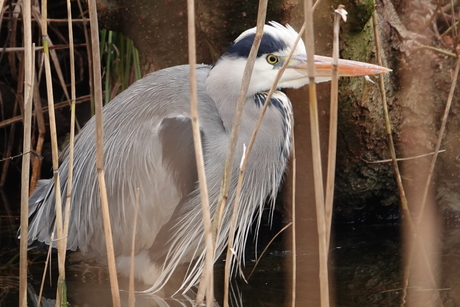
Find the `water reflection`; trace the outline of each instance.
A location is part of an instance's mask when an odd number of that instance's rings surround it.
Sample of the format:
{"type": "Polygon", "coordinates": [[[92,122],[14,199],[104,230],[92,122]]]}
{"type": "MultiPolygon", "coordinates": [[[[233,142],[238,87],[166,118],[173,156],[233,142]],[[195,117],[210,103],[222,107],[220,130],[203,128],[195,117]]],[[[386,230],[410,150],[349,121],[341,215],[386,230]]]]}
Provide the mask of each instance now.
{"type": "Polygon", "coordinates": [[[334,273],[335,294],[337,299],[337,306],[398,306],[401,299],[401,270],[402,266],[400,228],[398,224],[369,226],[335,225],[335,247],[333,251],[332,269],[334,273]]]}
{"type": "MultiPolygon", "coordinates": [[[[399,223],[388,223],[378,225],[334,224],[330,266],[331,274],[331,294],[334,298],[334,306],[353,307],[401,306],[403,299],[402,289],[403,261],[401,241],[401,228],[399,223]]],[[[289,262],[292,256],[290,251],[285,248],[285,238],[279,237],[271,246],[260,262],[254,274],[249,280],[248,284],[238,278],[233,281],[231,306],[289,306],[290,290],[289,262]]],[[[78,252],[68,256],[67,277],[68,300],[72,306],[111,306],[111,297],[107,270],[102,266],[94,262],[78,258],[78,252]]],[[[19,249],[16,235],[18,216],[4,200],[0,210],[0,306],[18,306],[18,259],[19,249]]],[[[439,281],[441,298],[445,307],[460,306],[460,222],[458,218],[450,218],[444,227],[442,242],[443,249],[437,252],[441,267],[439,281]]],[[[194,293],[180,294],[173,297],[168,292],[157,295],[136,294],[136,306],[172,306],[193,306],[194,293]]],[[[46,251],[35,250],[29,253],[29,306],[35,306],[42,276],[46,251]]],[[[56,274],[56,260],[52,264],[52,281],[47,273],[42,306],[54,305],[56,274]]],[[[220,260],[216,265],[216,307],[221,302],[224,261],[220,260]]],[[[314,288],[317,281],[316,267],[312,266],[302,270],[312,277],[310,282],[297,286],[298,290],[314,288]]],[[[248,250],[245,273],[248,277],[257,254],[251,243],[248,250]]],[[[299,263],[314,263],[318,256],[315,252],[297,254],[299,263]]],[[[278,229],[262,229],[265,233],[261,237],[260,250],[278,229]]],[[[127,307],[127,280],[120,280],[122,305],[127,307]]],[[[409,295],[414,296],[421,295],[432,289],[423,289],[409,284],[409,295]]],[[[310,300],[302,305],[298,302],[297,306],[319,306],[312,296],[310,300]]],[[[426,303],[416,307],[435,306],[433,300],[426,299],[426,303]]]]}

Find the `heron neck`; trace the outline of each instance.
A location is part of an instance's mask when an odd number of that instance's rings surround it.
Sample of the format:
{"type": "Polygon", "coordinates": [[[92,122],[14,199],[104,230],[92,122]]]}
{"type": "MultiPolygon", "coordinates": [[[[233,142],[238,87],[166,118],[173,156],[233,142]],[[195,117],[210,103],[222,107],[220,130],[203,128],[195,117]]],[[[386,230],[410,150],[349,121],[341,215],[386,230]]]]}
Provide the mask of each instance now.
{"type": "MultiPolygon", "coordinates": [[[[223,121],[223,125],[227,131],[230,131],[232,126],[240,91],[241,85],[241,81],[243,77],[242,73],[243,69],[240,67],[229,67],[227,62],[218,62],[210,71],[206,81],[206,87],[207,91],[216,104],[217,107],[223,121]]],[[[255,94],[249,90],[246,96],[247,100],[255,94]]]]}

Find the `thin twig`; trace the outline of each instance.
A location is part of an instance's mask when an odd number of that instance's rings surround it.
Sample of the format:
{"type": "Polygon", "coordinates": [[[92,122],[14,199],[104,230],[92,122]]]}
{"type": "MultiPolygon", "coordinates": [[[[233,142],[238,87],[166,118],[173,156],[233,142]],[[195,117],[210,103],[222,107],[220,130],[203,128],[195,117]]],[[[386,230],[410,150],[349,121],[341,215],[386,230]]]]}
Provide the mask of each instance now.
{"type": "MultiPolygon", "coordinates": [[[[400,161],[406,161],[421,158],[435,154],[435,152],[430,152],[432,153],[428,153],[410,157],[403,158],[399,158],[395,159],[399,162],[400,161]]],[[[370,164],[377,163],[386,163],[394,161],[391,159],[387,159],[375,161],[371,161],[361,158],[361,160],[365,162],[370,164]]],[[[446,151],[445,149],[444,150],[440,150],[436,153],[442,153],[446,151]]]]}
{"type": "MultiPolygon", "coordinates": [[[[43,291],[46,277],[47,269],[49,266],[50,268],[49,262],[51,262],[52,245],[51,242],[53,241],[50,241],[50,245],[49,245],[47,254],[43,271],[42,279],[41,281],[39,293],[36,307],[41,306],[41,300],[43,296],[43,291]]],[[[52,239],[54,237],[54,233],[52,233],[51,235],[52,239]]],[[[51,278],[51,273],[50,276],[51,278]]]]}
{"type": "MultiPolygon", "coordinates": [[[[0,128],[10,125],[16,122],[19,122],[23,120],[23,117],[20,115],[1,121],[0,124],[0,128]]],[[[58,103],[57,102],[54,106],[54,110],[60,109],[61,108],[68,107],[71,101],[69,100],[70,101],[65,101],[58,103]]],[[[77,104],[85,102],[90,100],[91,99],[91,95],[84,95],[86,96],[81,96],[75,101],[77,104]]],[[[48,112],[48,107],[43,107],[43,112],[48,112]]]]}
{"type": "MultiPolygon", "coordinates": [[[[8,141],[6,146],[6,150],[4,154],[7,157],[11,156],[13,149],[15,137],[16,129],[16,125],[12,124],[10,129],[8,137],[8,141]]],[[[6,159],[4,164],[3,165],[2,171],[0,179],[0,187],[4,187],[6,180],[8,177],[9,163],[9,159],[6,159]]],[[[19,103],[20,96],[22,99],[22,95],[18,94],[15,100],[13,111],[13,115],[16,115],[18,112],[20,101],[19,103]]],[[[24,83],[22,82],[17,82],[20,83],[24,83]]],[[[23,78],[23,74],[21,74],[22,76],[23,78]]]]}
{"type": "Polygon", "coordinates": [[[416,51],[420,50],[425,49],[431,50],[451,57],[457,58],[457,55],[454,53],[438,48],[431,46],[423,45],[421,45],[416,47],[412,50],[416,51]]]}
{"type": "MultiPolygon", "coordinates": [[[[6,47],[1,49],[1,52],[7,53],[14,52],[22,52],[24,51],[24,47],[6,47]]],[[[68,49],[71,47],[68,45],[53,45],[48,47],[49,50],[57,50],[68,49]]],[[[44,47],[42,46],[36,46],[35,49],[35,51],[43,51],[44,47]]],[[[78,44],[73,47],[82,47],[88,45],[84,43],[80,44],[78,44]]]]}

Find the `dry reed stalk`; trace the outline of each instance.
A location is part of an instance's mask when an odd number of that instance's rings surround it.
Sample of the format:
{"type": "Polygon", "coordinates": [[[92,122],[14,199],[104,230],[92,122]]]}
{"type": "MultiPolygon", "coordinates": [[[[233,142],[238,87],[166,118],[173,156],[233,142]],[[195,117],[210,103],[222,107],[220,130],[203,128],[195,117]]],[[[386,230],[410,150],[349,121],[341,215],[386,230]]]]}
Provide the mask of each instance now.
{"type": "Polygon", "coordinates": [[[297,272],[297,256],[296,233],[296,221],[295,223],[296,217],[296,186],[297,168],[295,144],[294,130],[293,128],[291,132],[292,136],[292,180],[292,201],[291,208],[292,212],[291,216],[292,222],[292,267],[292,276],[291,283],[292,281],[291,290],[291,306],[294,307],[296,306],[296,300],[297,272]]]}
{"type": "Polygon", "coordinates": [[[304,40],[306,44],[307,56],[307,67],[309,78],[309,104],[312,147],[313,169],[315,197],[319,247],[319,271],[320,295],[321,307],[329,307],[329,293],[328,270],[328,257],[325,214],[324,199],[323,176],[321,159],[318,115],[315,77],[314,58],[314,40],[313,21],[312,0],[305,0],[304,4],[306,28],[304,40]]]}
{"type": "MultiPolygon", "coordinates": [[[[47,256],[45,261],[45,265],[43,271],[42,279],[41,281],[39,293],[36,306],[41,306],[41,300],[43,296],[43,292],[47,270],[48,266],[50,269],[50,279],[51,277],[51,266],[48,265],[51,260],[52,244],[50,244],[48,248],[47,256]]],[[[54,233],[52,233],[51,235],[52,239],[54,237],[54,233]]]]}
{"type": "Polygon", "coordinates": [[[330,242],[333,206],[335,179],[336,162],[337,142],[338,110],[338,69],[339,47],[339,35],[341,14],[337,10],[343,10],[344,6],[343,5],[339,5],[334,14],[333,39],[332,68],[331,88],[330,107],[329,137],[328,140],[328,159],[326,180],[325,203],[326,233],[326,238],[327,242],[326,247],[329,251],[330,242]]]}
{"type": "MultiPolygon", "coordinates": [[[[1,15],[0,17],[3,17],[3,9],[5,1],[6,0],[0,0],[0,12],[2,12],[0,15],[1,15]]],[[[2,21],[0,18],[0,22],[2,21]]]]}
{"type": "Polygon", "coordinates": [[[70,126],[69,149],[69,161],[67,186],[66,195],[65,211],[64,224],[64,230],[63,228],[64,236],[63,241],[65,242],[64,245],[67,246],[67,240],[69,224],[71,203],[71,196],[73,184],[73,176],[74,154],[75,125],[76,120],[75,109],[76,93],[75,70],[75,58],[74,47],[73,40],[74,42],[72,23],[71,3],[70,0],[67,0],[68,27],[69,45],[70,76],[71,84],[71,117],[70,126]]]}
{"type": "Polygon", "coordinates": [[[313,12],[317,7],[322,1],[323,0],[318,0],[313,4],[312,9],[313,12]]]}
{"type": "Polygon", "coordinates": [[[47,43],[47,53],[49,53],[48,57],[51,56],[52,61],[62,89],[64,94],[69,101],[70,99],[69,94],[67,88],[64,78],[59,60],[56,51],[52,42],[48,34],[47,30],[48,20],[43,17],[45,15],[47,19],[47,12],[45,12],[46,8],[42,4],[42,19],[40,19],[40,12],[38,11],[38,7],[33,7],[32,13],[37,21],[38,24],[42,31],[42,33],[46,33],[46,37],[47,43]]]}
{"type": "Polygon", "coordinates": [[[140,190],[138,187],[136,190],[136,199],[134,215],[133,224],[133,231],[132,238],[131,255],[130,266],[129,283],[128,306],[130,307],[134,307],[135,305],[134,276],[134,268],[135,246],[135,241],[136,237],[137,223],[139,207],[139,202],[140,190]]]}
{"type": "MultiPolygon", "coordinates": [[[[34,96],[33,100],[34,104],[34,112],[38,127],[38,137],[35,149],[36,154],[41,155],[45,138],[46,131],[46,127],[41,100],[39,89],[36,85],[34,88],[34,96]]],[[[32,173],[30,179],[30,185],[29,190],[31,194],[35,188],[37,182],[40,177],[41,165],[41,160],[39,156],[35,155],[33,156],[32,173]]],[[[38,80],[36,71],[34,69],[34,80],[35,84],[38,84],[38,80]]]]}
{"type": "MultiPolygon", "coordinates": [[[[24,129],[23,152],[30,152],[32,105],[33,91],[34,81],[31,67],[35,67],[34,66],[31,24],[31,4],[30,0],[24,0],[23,5],[23,14],[24,18],[23,23],[24,32],[23,43],[25,48],[24,55],[25,81],[24,106],[24,129]]],[[[27,307],[27,268],[28,216],[29,184],[30,156],[25,154],[22,158],[21,185],[21,209],[20,252],[20,272],[19,307],[27,307]]]]}
{"type": "Polygon", "coordinates": [[[47,91],[47,96],[49,112],[49,121],[51,138],[52,158],[55,198],[55,207],[56,217],[55,224],[57,236],[58,262],[58,268],[59,272],[58,283],[56,298],[56,306],[67,303],[66,298],[61,296],[66,293],[62,290],[65,286],[65,262],[66,246],[63,240],[63,227],[62,208],[59,171],[58,173],[59,164],[58,160],[59,154],[57,139],[56,123],[54,109],[54,100],[53,93],[52,76],[50,62],[50,55],[48,47],[47,16],[47,0],[42,0],[42,36],[44,51],[45,74],[47,91]]]}
{"type": "Polygon", "coordinates": [[[95,0],[88,0],[88,8],[90,19],[91,43],[92,51],[94,90],[96,125],[96,163],[101,201],[101,209],[106,246],[107,257],[113,304],[116,307],[121,306],[115,259],[111,226],[106,186],[103,168],[103,134],[102,93],[102,87],[100,66],[99,37],[99,32],[96,5],[95,0]]]}
{"type": "Polygon", "coordinates": [[[300,31],[288,56],[283,65],[280,69],[267,95],[267,97],[262,108],[249,143],[241,162],[240,167],[240,172],[238,180],[237,189],[233,211],[231,226],[229,233],[229,241],[227,249],[227,258],[225,267],[224,292],[224,307],[228,304],[228,285],[230,277],[230,266],[232,254],[233,234],[235,231],[237,214],[242,186],[243,177],[247,162],[261,124],[265,113],[271,98],[290,60],[300,40],[302,34],[305,29],[305,23],[300,31]]]}
{"type": "Polygon", "coordinates": [[[238,137],[240,125],[241,125],[242,115],[251,76],[263,33],[263,28],[265,21],[267,4],[268,0],[259,0],[256,31],[253,43],[246,63],[235,112],[233,120],[228,152],[226,157],[220,195],[219,194],[218,204],[213,222],[213,235],[217,236],[225,206],[228,198],[228,194],[232,173],[232,169],[238,137]]]}
{"type": "Polygon", "coordinates": [[[241,163],[240,174],[238,179],[237,192],[234,205],[231,226],[229,233],[229,243],[227,249],[227,258],[225,268],[224,291],[224,307],[228,304],[228,285],[230,277],[230,267],[232,252],[233,233],[235,232],[237,213],[242,185],[242,182],[245,168],[250,154],[265,113],[271,98],[289,62],[289,60],[292,56],[301,37],[305,29],[305,23],[300,31],[288,56],[283,65],[280,69],[267,95],[267,97],[262,108],[246,151],[241,163]]]}
{"type": "MultiPolygon", "coordinates": [[[[221,191],[218,202],[219,204],[216,213],[217,215],[214,221],[217,236],[226,202],[228,197],[228,192],[232,174],[232,168],[234,160],[239,131],[241,125],[242,115],[251,78],[258,50],[262,39],[268,3],[268,0],[259,0],[255,37],[248,56],[244,71],[233,121],[229,145],[229,150],[226,159],[224,173],[224,177],[222,181],[221,191]]],[[[240,170],[240,174],[235,201],[228,241],[227,254],[228,260],[232,257],[232,245],[235,228],[239,198],[241,188],[242,174],[240,170]]],[[[232,261],[227,261],[225,266],[224,287],[224,307],[228,306],[230,270],[230,262],[232,261]]],[[[244,168],[242,171],[244,173],[244,168]]]]}
{"type": "Polygon", "coordinates": [[[225,307],[229,307],[229,284],[231,277],[231,266],[233,254],[233,248],[234,234],[236,230],[236,223],[238,215],[239,203],[241,194],[242,184],[244,173],[244,168],[243,163],[247,156],[246,153],[246,148],[244,148],[243,153],[242,161],[241,161],[236,193],[234,202],[230,229],[229,232],[228,243],[227,247],[225,267],[224,278],[224,298],[223,302],[225,307]]]}
{"type": "Polygon", "coordinates": [[[214,295],[213,280],[214,270],[213,270],[215,243],[213,243],[213,239],[211,223],[211,216],[206,178],[202,145],[198,114],[198,101],[196,73],[196,42],[195,19],[195,5],[194,0],[187,0],[188,36],[189,70],[190,68],[190,97],[191,117],[194,145],[197,168],[202,209],[204,233],[206,253],[205,257],[204,266],[196,299],[196,305],[204,304],[204,294],[206,291],[206,306],[212,306],[214,303],[214,295]]]}
{"type": "MultiPolygon", "coordinates": [[[[413,221],[409,208],[402,181],[397,160],[392,134],[392,129],[388,111],[384,79],[381,76],[379,82],[385,119],[385,128],[388,139],[389,147],[398,188],[403,215],[407,221],[409,229],[405,231],[413,237],[415,242],[409,242],[408,263],[405,263],[405,267],[403,275],[402,298],[404,301],[407,294],[407,290],[410,272],[411,262],[412,256],[415,249],[415,244],[418,243],[420,247],[422,259],[425,263],[432,288],[435,290],[438,301],[442,302],[441,296],[437,286],[432,267],[425,247],[421,237],[418,234],[417,228],[413,221]]],[[[374,9],[372,20],[373,18],[373,24],[376,49],[376,56],[378,61],[378,65],[383,66],[382,58],[380,52],[381,48],[379,34],[377,28],[377,14],[374,9]]]]}

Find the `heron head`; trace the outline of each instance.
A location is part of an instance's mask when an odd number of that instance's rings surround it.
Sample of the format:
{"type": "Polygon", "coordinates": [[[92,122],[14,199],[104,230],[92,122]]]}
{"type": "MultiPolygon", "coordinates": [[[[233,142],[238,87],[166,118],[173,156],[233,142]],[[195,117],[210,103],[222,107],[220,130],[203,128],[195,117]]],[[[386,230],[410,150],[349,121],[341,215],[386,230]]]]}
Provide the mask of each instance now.
{"type": "MultiPolygon", "coordinates": [[[[295,47],[298,34],[290,25],[284,26],[276,22],[271,22],[264,26],[264,30],[251,78],[248,95],[270,89],[281,67],[288,61],[287,67],[278,84],[277,88],[298,88],[310,82],[307,70],[307,59],[305,45],[301,39],[295,47]],[[292,48],[295,48],[292,57],[288,58],[292,48]]],[[[239,89],[247,59],[256,34],[256,28],[251,28],[242,33],[227,50],[214,66],[212,73],[219,73],[221,77],[235,83],[232,88],[239,89]]],[[[355,61],[339,60],[338,67],[339,76],[362,76],[383,73],[391,70],[375,65],[355,61]]],[[[332,75],[332,58],[319,56],[315,56],[315,82],[321,82],[330,80],[332,75]]]]}

